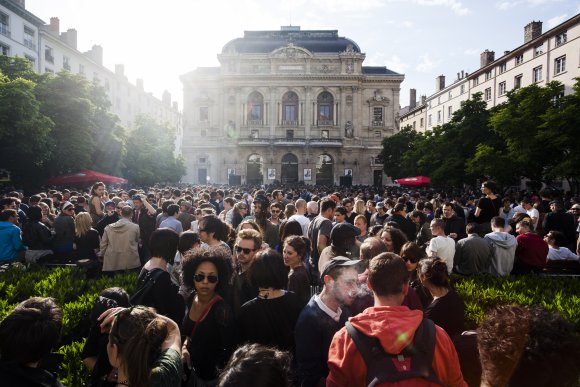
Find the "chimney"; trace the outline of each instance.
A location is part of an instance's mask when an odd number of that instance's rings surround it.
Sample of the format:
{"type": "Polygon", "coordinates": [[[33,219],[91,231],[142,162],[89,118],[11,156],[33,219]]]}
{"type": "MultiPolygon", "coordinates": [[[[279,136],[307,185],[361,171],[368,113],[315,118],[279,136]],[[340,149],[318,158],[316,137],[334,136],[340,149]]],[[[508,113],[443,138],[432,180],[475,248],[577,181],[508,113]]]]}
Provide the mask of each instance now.
{"type": "Polygon", "coordinates": [[[443,75],[441,75],[436,78],[436,86],[435,90],[436,92],[444,89],[445,87],[445,76],[443,75]]]}
{"type": "Polygon", "coordinates": [[[509,50],[505,50],[504,52],[504,56],[509,54],[511,51],[509,50]]]}
{"type": "Polygon", "coordinates": [[[140,78],[136,79],[136,86],[139,91],[144,91],[144,83],[143,79],[138,79],[140,78]]]}
{"type": "Polygon", "coordinates": [[[115,64],[115,75],[123,77],[124,75],[124,64],[115,64]]]}
{"type": "Polygon", "coordinates": [[[60,36],[61,40],[71,47],[75,49],[77,49],[77,33],[76,29],[68,29],[67,31],[62,33],[60,36]]]}
{"type": "Polygon", "coordinates": [[[50,31],[58,36],[60,33],[60,25],[59,18],[57,17],[51,17],[50,20],[49,29],[50,31]]]}
{"type": "Polygon", "coordinates": [[[427,96],[423,95],[421,97],[421,105],[425,105],[426,103],[426,97],[427,96]]]}
{"type": "Polygon", "coordinates": [[[416,89],[412,88],[411,90],[410,88],[410,102],[409,106],[411,110],[412,109],[416,107],[416,89]]]}
{"type": "Polygon", "coordinates": [[[165,106],[171,106],[171,95],[166,89],[163,93],[162,97],[162,101],[165,106]]]}
{"type": "Polygon", "coordinates": [[[463,69],[461,72],[461,79],[463,79],[466,75],[463,69]]]}
{"type": "Polygon", "coordinates": [[[91,49],[91,50],[85,53],[87,57],[88,57],[93,61],[102,66],[103,62],[103,48],[99,45],[93,45],[91,49]]]}
{"type": "Polygon", "coordinates": [[[542,33],[542,22],[540,21],[532,21],[524,27],[524,43],[526,43],[539,37],[542,33]]]}
{"type": "Polygon", "coordinates": [[[494,51],[490,51],[486,49],[485,51],[481,53],[480,58],[480,67],[482,68],[493,62],[495,59],[495,53],[494,51]]]}

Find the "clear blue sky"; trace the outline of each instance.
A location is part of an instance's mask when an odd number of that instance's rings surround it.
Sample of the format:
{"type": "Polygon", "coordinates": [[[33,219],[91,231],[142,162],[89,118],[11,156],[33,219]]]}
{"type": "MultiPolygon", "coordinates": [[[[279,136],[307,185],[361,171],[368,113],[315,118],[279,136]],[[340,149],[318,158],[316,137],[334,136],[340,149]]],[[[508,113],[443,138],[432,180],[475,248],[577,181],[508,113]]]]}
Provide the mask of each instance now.
{"type": "Polygon", "coordinates": [[[78,30],[78,50],[87,51],[96,43],[104,47],[104,64],[113,71],[115,63],[124,63],[126,75],[133,84],[136,78],[144,79],[145,89],[159,97],[166,88],[182,106],[182,86],[178,77],[200,66],[218,66],[217,55],[229,40],[243,36],[243,30],[277,30],[283,25],[297,25],[304,29],[337,29],[340,35],[355,40],[366,55],[365,65],[384,65],[406,76],[401,88],[401,106],[408,106],[410,88],[416,88],[418,95],[434,93],[435,77],[444,74],[448,85],[462,69],[470,73],[479,67],[479,54],[486,49],[495,51],[497,57],[523,43],[523,27],[532,20],[541,20],[544,32],[580,12],[580,2],[570,0],[289,0],[164,0],[26,0],[28,10],[48,23],[50,18],[56,16],[60,18],[61,32],[71,27],[78,30]]]}

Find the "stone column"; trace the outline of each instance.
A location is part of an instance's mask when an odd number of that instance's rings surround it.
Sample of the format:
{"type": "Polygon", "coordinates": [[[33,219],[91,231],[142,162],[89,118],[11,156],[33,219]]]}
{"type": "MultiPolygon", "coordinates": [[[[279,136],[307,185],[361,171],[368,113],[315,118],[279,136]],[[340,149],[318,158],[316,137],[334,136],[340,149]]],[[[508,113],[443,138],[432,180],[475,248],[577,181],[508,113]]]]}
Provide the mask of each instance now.
{"type": "MultiPolygon", "coordinates": [[[[305,87],[305,109],[304,116],[306,117],[304,125],[305,127],[305,138],[310,138],[311,128],[312,124],[312,115],[310,112],[311,106],[312,108],[311,99],[311,88],[312,87],[309,86],[305,87]],[[308,117],[310,117],[311,118],[309,121],[308,117]]],[[[300,175],[300,170],[299,173],[300,175]]]]}

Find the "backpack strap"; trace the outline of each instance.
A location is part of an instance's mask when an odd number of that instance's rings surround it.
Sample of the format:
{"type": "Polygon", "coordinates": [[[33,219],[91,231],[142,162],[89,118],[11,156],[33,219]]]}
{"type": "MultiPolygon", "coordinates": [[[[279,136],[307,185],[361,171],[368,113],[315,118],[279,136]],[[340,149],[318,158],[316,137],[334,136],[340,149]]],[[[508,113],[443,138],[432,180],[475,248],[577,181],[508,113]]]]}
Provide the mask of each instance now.
{"type": "Polygon", "coordinates": [[[398,354],[386,354],[378,338],[366,336],[355,328],[350,322],[346,322],[346,329],[355,344],[367,367],[366,382],[367,386],[373,387],[383,383],[390,383],[413,378],[421,378],[437,384],[442,384],[432,368],[436,337],[435,324],[430,320],[424,318],[416,331],[412,342],[398,354]]]}

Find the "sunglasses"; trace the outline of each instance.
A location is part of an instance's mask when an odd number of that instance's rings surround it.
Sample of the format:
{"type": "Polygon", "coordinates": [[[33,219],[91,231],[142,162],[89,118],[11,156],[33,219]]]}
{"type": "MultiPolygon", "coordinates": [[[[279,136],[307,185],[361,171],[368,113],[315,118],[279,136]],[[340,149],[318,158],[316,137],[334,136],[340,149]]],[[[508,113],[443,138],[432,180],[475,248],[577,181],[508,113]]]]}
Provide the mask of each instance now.
{"type": "Polygon", "coordinates": [[[415,258],[416,259],[412,259],[407,257],[402,257],[404,261],[408,262],[413,263],[413,264],[418,263],[419,260],[415,258]]]}
{"type": "Polygon", "coordinates": [[[249,254],[254,251],[257,249],[255,249],[243,248],[239,246],[235,246],[235,251],[239,253],[242,252],[245,254],[249,254]]]}
{"type": "Polygon", "coordinates": [[[203,282],[207,277],[208,282],[213,284],[217,283],[218,279],[219,278],[215,275],[207,275],[207,276],[203,274],[197,274],[195,275],[194,276],[194,281],[197,282],[203,282]]]}

